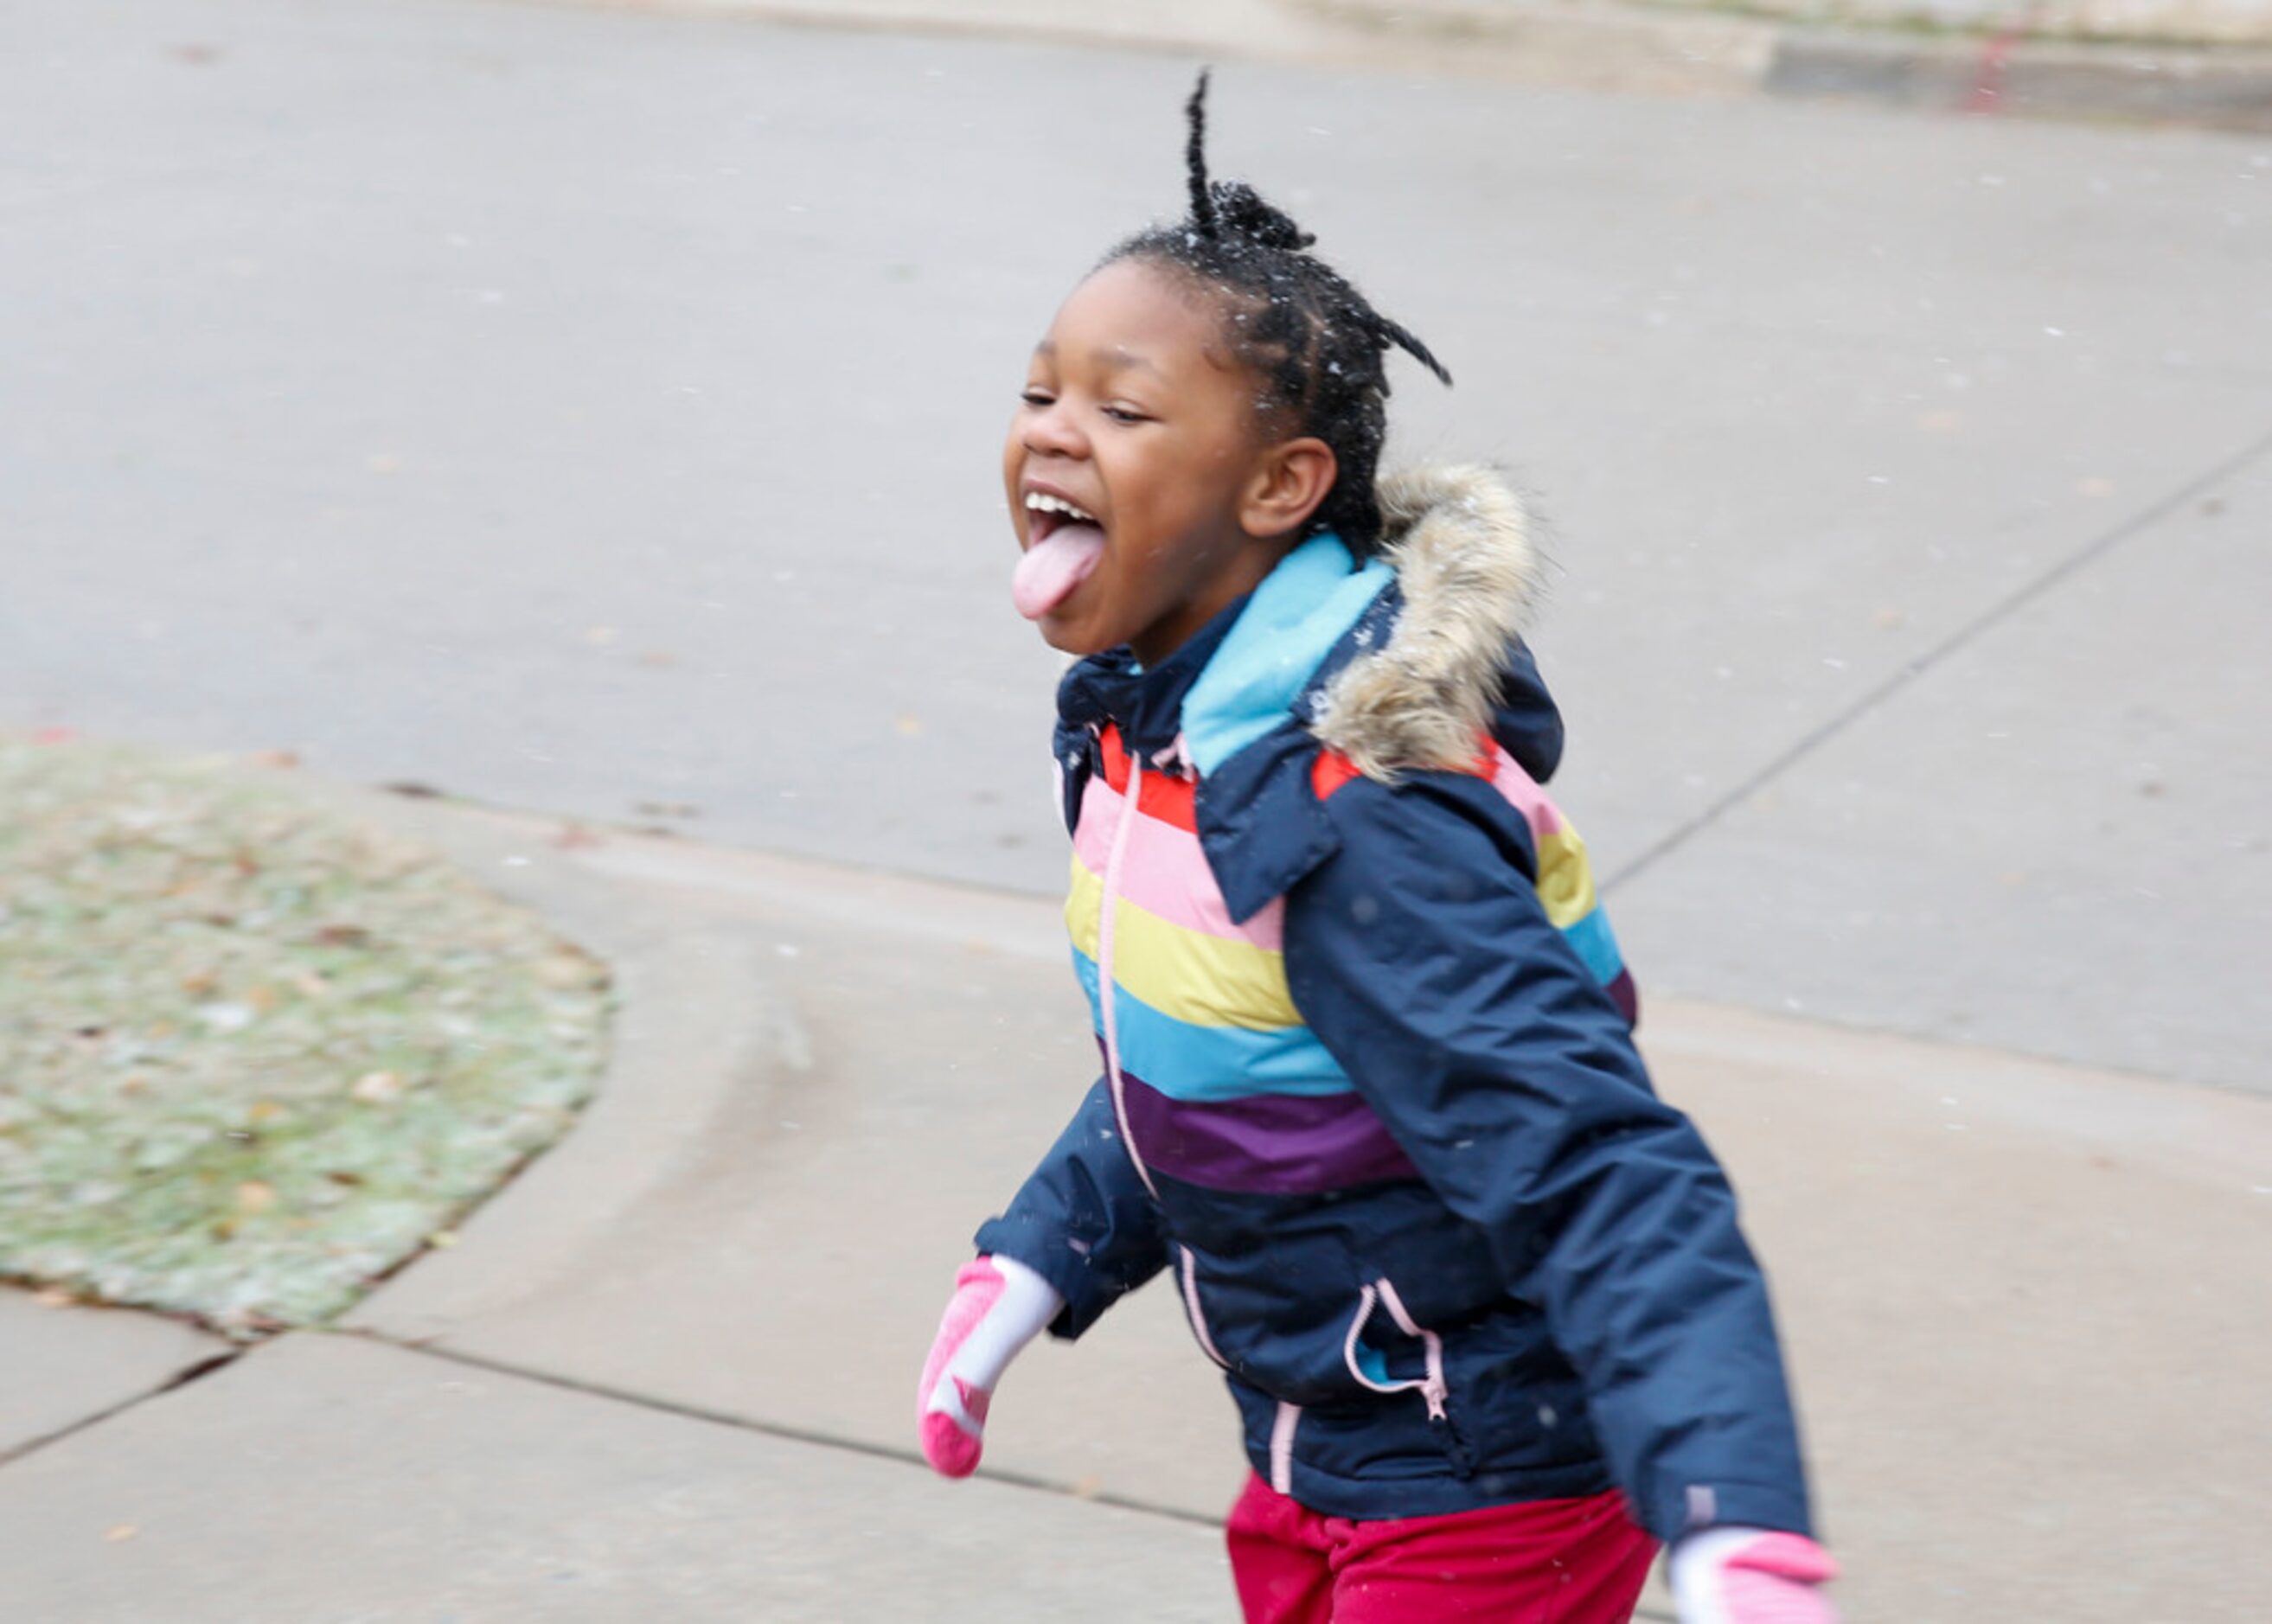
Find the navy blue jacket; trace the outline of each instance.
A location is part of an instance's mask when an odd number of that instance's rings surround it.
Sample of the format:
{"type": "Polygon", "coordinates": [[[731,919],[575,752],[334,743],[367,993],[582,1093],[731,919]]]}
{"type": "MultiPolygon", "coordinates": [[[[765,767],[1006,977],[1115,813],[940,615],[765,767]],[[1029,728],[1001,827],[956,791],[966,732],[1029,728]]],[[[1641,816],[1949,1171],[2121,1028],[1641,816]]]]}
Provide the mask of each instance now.
{"type": "Polygon", "coordinates": [[[1811,1533],[1803,1467],[1764,1280],[1738,1228],[1735,1195],[1693,1126],[1655,1096],[1631,1039],[1632,990],[1583,869],[1583,848],[1539,788],[1560,756],[1561,724],[1531,661],[1502,625],[1463,623],[1414,558],[1444,540],[1426,504],[1401,533],[1397,579],[1320,537],[1155,671],[1140,672],[1125,651],[1081,662],[1062,684],[1058,750],[1075,846],[1074,959],[1091,994],[1108,1067],[1056,1145],[976,1244],[1034,1267],[1067,1300],[1055,1332],[1076,1337],[1120,1296],[1170,1269],[1202,1348],[1224,1367],[1256,1471],[1313,1510],[1365,1520],[1622,1490],[1637,1521],[1663,1539],[1720,1522],[1811,1533]],[[1484,721],[1458,765],[1385,766],[1411,745],[1416,691],[1484,721]],[[1449,670],[1379,668],[1449,638],[1456,646],[1449,670]]]}

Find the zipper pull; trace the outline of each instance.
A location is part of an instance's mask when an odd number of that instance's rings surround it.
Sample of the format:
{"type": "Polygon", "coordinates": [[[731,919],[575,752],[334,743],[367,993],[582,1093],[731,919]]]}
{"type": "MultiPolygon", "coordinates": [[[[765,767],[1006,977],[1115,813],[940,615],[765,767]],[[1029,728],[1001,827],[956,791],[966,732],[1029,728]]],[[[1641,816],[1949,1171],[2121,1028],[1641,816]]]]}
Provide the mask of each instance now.
{"type": "Polygon", "coordinates": [[[1447,1399],[1447,1384],[1439,1379],[1431,1379],[1423,1383],[1421,1390],[1431,1422],[1448,1423],[1447,1399]]]}

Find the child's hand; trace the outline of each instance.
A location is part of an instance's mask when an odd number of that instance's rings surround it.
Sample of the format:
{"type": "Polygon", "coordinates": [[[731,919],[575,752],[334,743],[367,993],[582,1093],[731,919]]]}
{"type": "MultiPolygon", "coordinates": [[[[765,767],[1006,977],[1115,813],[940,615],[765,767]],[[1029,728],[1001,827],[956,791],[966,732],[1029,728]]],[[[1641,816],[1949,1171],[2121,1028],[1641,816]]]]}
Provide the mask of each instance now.
{"type": "Polygon", "coordinates": [[[918,1393],[919,1433],[925,1458],[942,1475],[955,1479],[969,1475],[979,1463],[984,1423],[993,1389],[1017,1352],[1051,1322],[1064,1307],[1063,1299],[1035,1271],[1011,1258],[982,1255],[958,1272],[955,1287],[924,1367],[918,1393]]]}
{"type": "Polygon", "coordinates": [[[1836,1576],[1836,1565],[1820,1546],[1797,1534],[1732,1526],[1710,1529],[1685,1538],[1674,1546],[1669,1567],[1681,1624],[1836,1624],[1836,1611],[1817,1588],[1836,1576]]]}

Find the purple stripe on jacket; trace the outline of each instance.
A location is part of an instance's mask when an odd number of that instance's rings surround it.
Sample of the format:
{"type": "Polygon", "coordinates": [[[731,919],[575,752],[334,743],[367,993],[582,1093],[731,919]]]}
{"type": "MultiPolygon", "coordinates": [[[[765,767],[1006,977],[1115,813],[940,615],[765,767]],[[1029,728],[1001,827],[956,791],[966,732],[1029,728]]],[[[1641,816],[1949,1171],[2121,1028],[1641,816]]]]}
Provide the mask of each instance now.
{"type": "Polygon", "coordinates": [[[1637,985],[1629,970],[1621,968],[1618,975],[1606,987],[1608,995],[1625,1019],[1628,1027],[1637,1027],[1639,1017],[1639,996],[1637,985]]]}
{"type": "Polygon", "coordinates": [[[1321,1193],[1371,1182],[1419,1176],[1372,1109],[1354,1091],[1327,1096],[1256,1095],[1208,1104],[1175,1100],[1124,1072],[1125,1106],[1138,1152],[1154,1169],[1185,1182],[1222,1191],[1285,1195],[1321,1193]]]}

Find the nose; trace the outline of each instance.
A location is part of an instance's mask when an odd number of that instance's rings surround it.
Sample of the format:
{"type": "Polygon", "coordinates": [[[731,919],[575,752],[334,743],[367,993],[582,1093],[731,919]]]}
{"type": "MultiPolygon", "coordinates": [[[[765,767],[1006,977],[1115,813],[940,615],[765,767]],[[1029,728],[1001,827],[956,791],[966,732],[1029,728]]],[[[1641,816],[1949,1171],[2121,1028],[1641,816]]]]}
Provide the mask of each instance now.
{"type": "Polygon", "coordinates": [[[1062,398],[1044,406],[1028,409],[1021,433],[1022,443],[1030,455],[1053,455],[1074,458],[1085,458],[1087,444],[1062,398]]]}

